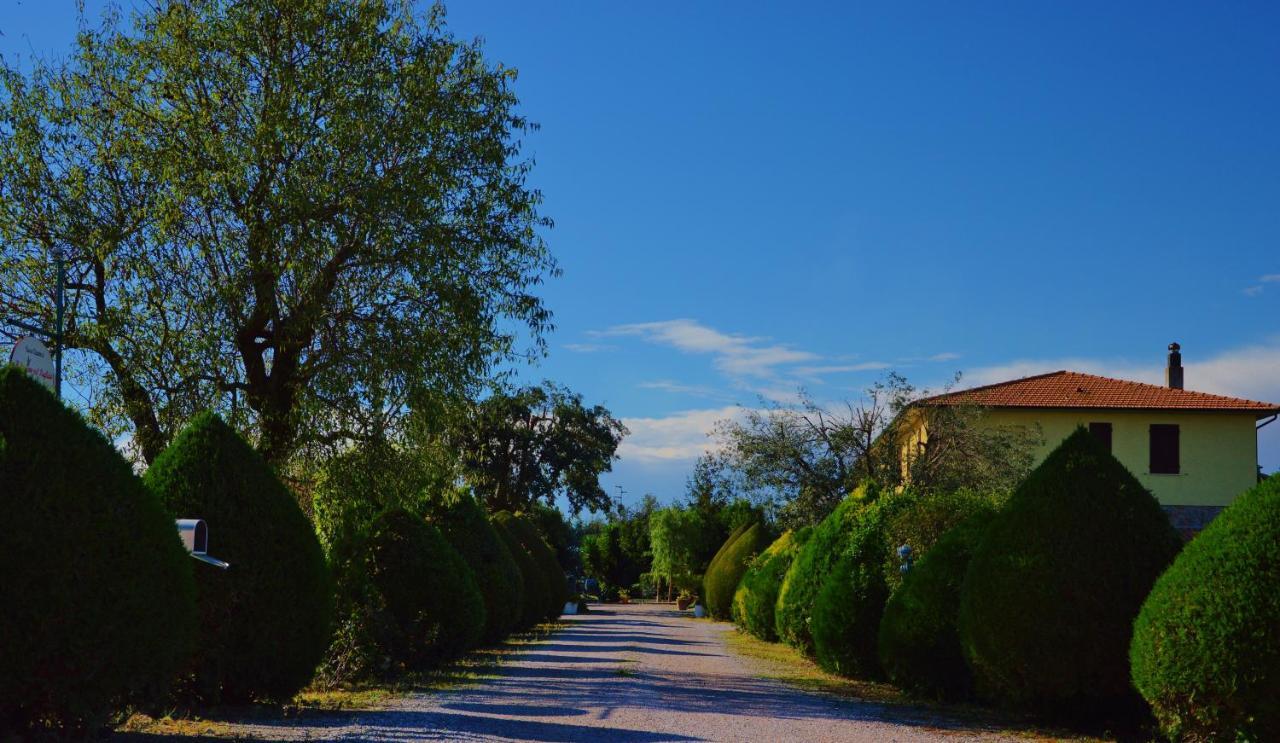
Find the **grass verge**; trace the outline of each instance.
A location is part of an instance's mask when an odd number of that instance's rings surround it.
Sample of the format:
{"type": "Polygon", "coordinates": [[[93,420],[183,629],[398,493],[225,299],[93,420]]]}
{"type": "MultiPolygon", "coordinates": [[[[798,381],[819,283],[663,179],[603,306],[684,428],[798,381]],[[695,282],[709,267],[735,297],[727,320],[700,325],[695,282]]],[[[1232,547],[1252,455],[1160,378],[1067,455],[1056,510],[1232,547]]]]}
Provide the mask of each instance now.
{"type": "Polygon", "coordinates": [[[954,733],[941,724],[945,720],[955,721],[969,731],[982,732],[996,732],[1032,741],[1068,741],[1072,743],[1101,743],[1112,739],[1087,736],[1067,731],[1043,728],[1025,719],[1010,717],[983,707],[963,704],[943,704],[915,699],[889,683],[846,678],[826,672],[799,651],[783,643],[766,642],[732,628],[724,633],[725,644],[732,653],[752,660],[761,677],[778,681],[797,688],[881,705],[901,707],[903,716],[937,718],[939,736],[954,733]]]}
{"type": "Polygon", "coordinates": [[[405,695],[446,690],[494,677],[500,666],[512,659],[528,646],[544,640],[564,625],[554,622],[541,625],[531,631],[511,636],[501,645],[473,650],[462,658],[438,669],[408,674],[392,681],[365,683],[333,688],[312,687],[300,692],[288,705],[263,705],[223,706],[203,709],[175,710],[157,719],[140,713],[132,715],[115,730],[119,733],[134,733],[152,737],[215,739],[237,739],[243,736],[234,727],[240,723],[383,709],[405,695]]]}

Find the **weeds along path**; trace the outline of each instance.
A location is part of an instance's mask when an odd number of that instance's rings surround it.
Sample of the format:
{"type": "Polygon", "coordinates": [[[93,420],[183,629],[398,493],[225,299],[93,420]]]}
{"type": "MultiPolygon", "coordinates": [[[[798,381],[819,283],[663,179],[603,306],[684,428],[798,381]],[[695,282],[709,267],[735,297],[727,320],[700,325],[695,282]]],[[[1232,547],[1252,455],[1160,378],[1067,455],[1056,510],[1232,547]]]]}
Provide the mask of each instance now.
{"type": "Polygon", "coordinates": [[[728,624],[694,620],[666,605],[603,606],[586,615],[565,617],[566,627],[540,643],[534,644],[495,671],[494,676],[475,685],[396,699],[391,708],[316,718],[233,725],[221,734],[268,740],[411,741],[487,741],[491,740],[636,742],[643,741],[821,741],[1026,740],[911,705],[873,703],[804,691],[758,676],[751,662],[730,653],[723,638],[728,624]]]}

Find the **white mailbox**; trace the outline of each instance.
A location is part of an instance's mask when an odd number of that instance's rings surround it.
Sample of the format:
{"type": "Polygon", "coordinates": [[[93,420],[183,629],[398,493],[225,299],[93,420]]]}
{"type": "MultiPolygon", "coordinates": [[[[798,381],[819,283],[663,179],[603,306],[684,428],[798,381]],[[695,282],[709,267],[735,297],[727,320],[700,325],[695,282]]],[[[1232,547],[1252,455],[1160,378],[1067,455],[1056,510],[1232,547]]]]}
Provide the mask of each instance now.
{"type": "Polygon", "coordinates": [[[177,519],[176,524],[180,537],[188,552],[196,559],[222,569],[230,567],[229,563],[207,555],[208,543],[208,527],[203,519],[177,519]]]}

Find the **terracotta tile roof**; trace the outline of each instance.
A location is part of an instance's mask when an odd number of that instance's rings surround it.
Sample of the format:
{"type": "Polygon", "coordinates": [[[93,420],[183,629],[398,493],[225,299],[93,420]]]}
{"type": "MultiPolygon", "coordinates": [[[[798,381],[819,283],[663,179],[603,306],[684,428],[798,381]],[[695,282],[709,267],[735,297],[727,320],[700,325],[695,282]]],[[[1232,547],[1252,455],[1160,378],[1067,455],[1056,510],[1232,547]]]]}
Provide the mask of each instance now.
{"type": "Polygon", "coordinates": [[[986,407],[1048,408],[1067,408],[1232,411],[1249,412],[1261,416],[1280,413],[1280,405],[1250,400],[1117,379],[1069,371],[1058,371],[926,398],[916,403],[926,405],[971,404],[986,407]]]}

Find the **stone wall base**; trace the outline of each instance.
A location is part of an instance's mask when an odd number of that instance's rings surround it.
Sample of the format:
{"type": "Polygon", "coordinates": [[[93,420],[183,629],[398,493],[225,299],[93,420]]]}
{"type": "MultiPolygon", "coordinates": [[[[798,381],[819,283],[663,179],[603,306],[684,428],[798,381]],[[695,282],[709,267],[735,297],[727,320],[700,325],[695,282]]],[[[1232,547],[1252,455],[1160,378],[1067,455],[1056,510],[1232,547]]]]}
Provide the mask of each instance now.
{"type": "Polygon", "coordinates": [[[1224,506],[1192,506],[1166,505],[1162,507],[1168,516],[1172,525],[1182,536],[1184,541],[1188,541],[1198,533],[1223,510],[1224,506]]]}

